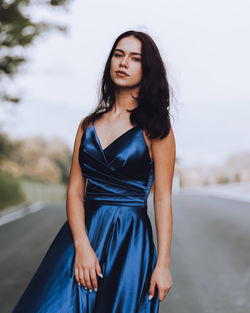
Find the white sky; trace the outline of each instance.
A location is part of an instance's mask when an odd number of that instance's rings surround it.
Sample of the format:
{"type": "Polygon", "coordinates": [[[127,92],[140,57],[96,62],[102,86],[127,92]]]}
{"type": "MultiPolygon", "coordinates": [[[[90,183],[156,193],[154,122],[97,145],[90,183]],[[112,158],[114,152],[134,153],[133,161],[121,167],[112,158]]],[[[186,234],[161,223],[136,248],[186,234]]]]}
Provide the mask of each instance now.
{"type": "Polygon", "coordinates": [[[199,165],[223,162],[231,153],[250,151],[250,90],[249,86],[250,60],[250,17],[250,2],[245,0],[233,1],[229,0],[211,1],[186,0],[164,1],[125,1],[89,1],[73,0],[67,11],[49,12],[40,8],[32,11],[32,17],[36,19],[42,18],[54,22],[60,22],[68,25],[70,32],[65,36],[56,31],[45,34],[37,40],[33,47],[27,50],[30,60],[15,81],[15,86],[22,94],[23,100],[18,109],[8,115],[1,110],[1,125],[4,121],[4,129],[14,138],[37,134],[50,138],[56,136],[64,138],[72,149],[77,128],[80,120],[96,106],[98,88],[108,54],[117,36],[123,32],[132,29],[144,31],[150,34],[156,42],[167,68],[170,83],[173,87],[176,100],[172,112],[175,118],[173,122],[177,148],[177,156],[184,165],[199,165]]]}

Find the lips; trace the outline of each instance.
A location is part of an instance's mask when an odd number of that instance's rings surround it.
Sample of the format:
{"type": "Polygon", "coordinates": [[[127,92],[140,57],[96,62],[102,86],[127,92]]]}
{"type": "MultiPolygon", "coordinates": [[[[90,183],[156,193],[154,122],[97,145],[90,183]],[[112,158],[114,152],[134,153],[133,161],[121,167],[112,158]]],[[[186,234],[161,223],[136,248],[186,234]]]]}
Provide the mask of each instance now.
{"type": "Polygon", "coordinates": [[[117,74],[122,74],[128,76],[128,74],[126,72],[122,71],[118,70],[120,71],[116,71],[117,74]]]}

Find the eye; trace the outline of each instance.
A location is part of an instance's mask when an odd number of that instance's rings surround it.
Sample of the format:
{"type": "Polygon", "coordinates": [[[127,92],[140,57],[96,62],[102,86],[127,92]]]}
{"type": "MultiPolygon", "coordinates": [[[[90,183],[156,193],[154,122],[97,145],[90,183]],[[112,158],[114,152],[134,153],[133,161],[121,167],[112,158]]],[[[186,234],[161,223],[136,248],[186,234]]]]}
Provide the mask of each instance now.
{"type": "Polygon", "coordinates": [[[134,57],[133,59],[137,61],[141,61],[141,59],[134,57]]]}
{"type": "Polygon", "coordinates": [[[115,53],[114,56],[123,56],[121,54],[115,53]]]}

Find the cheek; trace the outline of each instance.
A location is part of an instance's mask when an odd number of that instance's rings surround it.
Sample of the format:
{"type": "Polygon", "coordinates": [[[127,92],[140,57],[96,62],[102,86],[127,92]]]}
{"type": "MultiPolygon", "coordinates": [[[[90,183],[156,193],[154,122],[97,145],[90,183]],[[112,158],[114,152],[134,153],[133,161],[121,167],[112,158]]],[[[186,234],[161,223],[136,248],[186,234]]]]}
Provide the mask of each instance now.
{"type": "Polygon", "coordinates": [[[141,77],[142,73],[142,68],[141,64],[135,64],[133,70],[134,74],[137,78],[140,77],[141,77]]]}
{"type": "Polygon", "coordinates": [[[114,67],[115,67],[117,62],[115,58],[112,58],[111,61],[111,68],[114,69],[114,67]]]}
{"type": "Polygon", "coordinates": [[[119,64],[119,60],[115,59],[117,58],[112,58],[111,61],[111,68],[117,67],[119,64]]]}

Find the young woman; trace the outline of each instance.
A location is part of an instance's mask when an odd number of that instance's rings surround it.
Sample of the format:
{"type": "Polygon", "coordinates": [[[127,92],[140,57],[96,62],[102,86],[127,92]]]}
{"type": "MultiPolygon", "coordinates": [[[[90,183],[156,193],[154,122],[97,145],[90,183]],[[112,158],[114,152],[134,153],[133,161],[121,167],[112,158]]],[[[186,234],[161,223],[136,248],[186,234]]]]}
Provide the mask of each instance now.
{"type": "Polygon", "coordinates": [[[119,36],[114,43],[106,64],[102,81],[101,96],[98,106],[94,112],[82,119],[78,127],[75,141],[67,193],[67,220],[58,233],[28,286],[16,306],[13,312],[38,313],[76,313],[156,313],[159,309],[159,302],[163,300],[172,286],[172,280],[170,270],[170,251],[172,231],[172,209],[171,204],[172,184],[176,153],[174,136],[170,121],[170,90],[164,65],[156,45],[148,34],[136,31],[127,31],[119,36]],[[147,211],[147,199],[154,181],[154,205],[158,244],[158,257],[153,240],[151,223],[147,211]]]}

